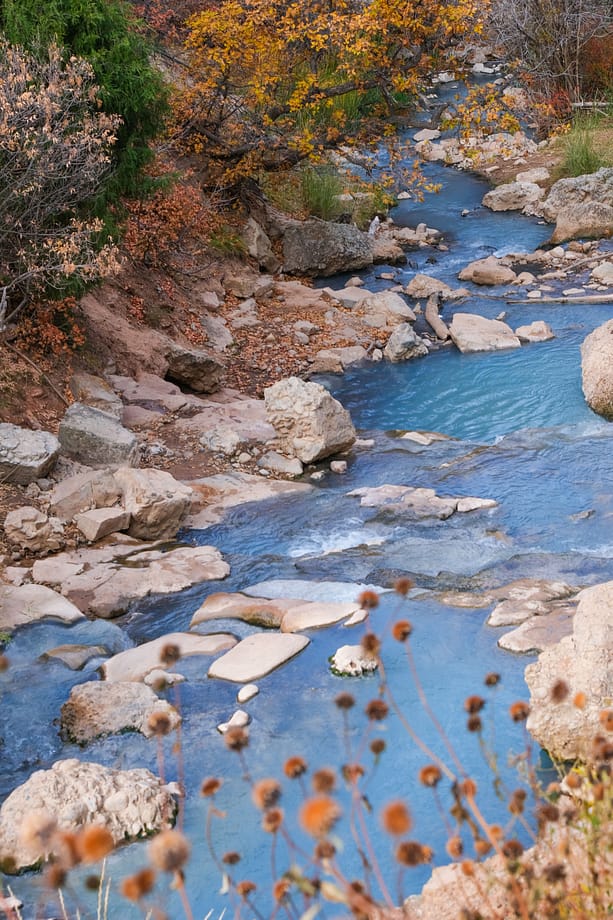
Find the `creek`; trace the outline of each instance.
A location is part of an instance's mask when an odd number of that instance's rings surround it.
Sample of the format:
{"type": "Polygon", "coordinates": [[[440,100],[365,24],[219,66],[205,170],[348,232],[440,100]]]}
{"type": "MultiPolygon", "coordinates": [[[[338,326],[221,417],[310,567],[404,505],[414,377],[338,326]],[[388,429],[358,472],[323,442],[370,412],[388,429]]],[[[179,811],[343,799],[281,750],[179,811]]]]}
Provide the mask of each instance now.
{"type": "MultiPolygon", "coordinates": [[[[559,578],[580,586],[613,578],[611,450],[613,427],[589,411],[581,391],[579,346],[589,332],[610,317],[611,305],[506,304],[503,298],[469,285],[474,296],[441,314],[448,322],[454,309],[495,317],[505,309],[512,327],[545,318],[557,338],[506,352],[465,355],[448,346],[424,358],[401,364],[371,364],[322,380],[350,411],[361,438],[373,438],[374,447],[353,452],[346,476],[327,474],[310,494],[237,507],[220,525],[181,535],[186,542],[216,545],[233,568],[229,578],[172,596],[148,600],[119,623],[134,643],[188,627],[193,612],[210,592],[239,590],[270,578],[349,583],[348,596],[354,599],[363,584],[386,585],[395,574],[408,573],[417,587],[405,602],[389,591],[372,614],[372,628],[383,635],[383,659],[398,702],[419,735],[443,757],[446,749],[421,704],[401,646],[390,638],[389,623],[402,615],[414,623],[412,647],[427,699],[480,789],[482,809],[491,820],[507,821],[506,807],[476,737],[466,732],[463,701],[471,692],[486,695],[483,676],[498,671],[502,682],[487,698],[483,734],[494,753],[502,784],[512,788],[520,784],[508,753],[525,749],[525,733],[507,717],[508,704],[528,696],[522,673],[531,656],[514,656],[496,647],[501,630],[485,625],[488,610],[448,608],[435,597],[435,589],[456,588],[479,591],[523,577],[559,578]],[[444,495],[475,495],[497,500],[498,508],[416,523],[361,507],[349,490],[386,483],[427,486],[444,495]],[[404,429],[442,432],[450,438],[423,448],[396,435],[404,429]]],[[[409,740],[395,715],[367,729],[366,739],[382,736],[388,745],[375,768],[365,737],[364,705],[378,694],[378,677],[341,679],[329,673],[328,658],[340,645],[359,642],[363,629],[338,627],[310,632],[311,644],[298,657],[259,682],[260,694],[245,706],[252,718],[247,762],[254,777],[281,777],[285,758],[301,754],[313,769],[347,762],[346,742],[369,770],[364,790],[372,807],[373,843],[394,894],[397,876],[391,840],[378,829],[380,805],[399,796],[408,797],[415,825],[409,836],[433,846],[435,865],[448,862],[444,847],[447,833],[430,791],[419,786],[416,773],[428,760],[409,740]],[[356,696],[347,737],[333,699],[342,689],[356,696]]],[[[271,916],[270,837],[263,833],[236,755],[227,751],[215,728],[236,709],[236,686],[207,678],[202,659],[188,657],[179,667],[188,679],[180,688],[186,785],[185,828],[193,847],[185,881],[196,919],[233,915],[227,896],[220,894],[221,876],[208,854],[204,838],[205,801],[198,796],[201,779],[212,774],[225,778],[218,804],[228,815],[212,823],[217,853],[238,849],[242,856],[234,877],[256,881],[261,915],[271,916]]],[[[117,643],[115,625],[99,621],[69,628],[48,622],[18,631],[10,645],[11,670],[3,684],[0,798],[56,759],[74,757],[120,767],[146,766],[156,772],[156,744],[137,735],[112,736],[81,748],[60,742],[55,721],[73,683],[96,679],[97,660],[76,675],[57,663],[39,661],[42,650],[66,642],[117,643]]],[[[442,231],[450,251],[417,250],[406,267],[377,267],[362,277],[372,290],[407,281],[422,270],[458,287],[457,271],[471,260],[496,252],[531,251],[546,240],[551,229],[521,215],[493,213],[479,206],[487,185],[477,177],[429,164],[428,176],[444,186],[437,195],[426,194],[424,202],[404,201],[393,213],[396,223],[414,225],[422,220],[442,231]],[[380,271],[394,271],[396,282],[379,280],[380,271]]],[[[112,920],[129,920],[143,915],[114,892],[121,879],[146,863],[146,844],[137,842],[111,855],[106,872],[113,886],[108,917],[112,920]]],[[[9,882],[28,905],[23,917],[34,916],[36,899],[45,900],[39,876],[28,873],[9,882]]],[[[311,849],[292,817],[300,799],[298,784],[286,782],[283,803],[296,842],[311,849]]],[[[344,819],[338,828],[347,845],[339,859],[351,878],[364,875],[344,819]]],[[[174,920],[183,914],[176,894],[160,881],[155,902],[174,920]]],[[[428,866],[408,870],[402,882],[404,894],[418,891],[430,874],[428,866]]],[[[246,635],[253,629],[235,621],[216,621],[214,630],[246,635]]],[[[77,877],[75,888],[90,917],[96,912],[77,877]]],[[[169,778],[177,778],[169,743],[165,754],[169,778]]],[[[319,917],[345,916],[338,906],[330,905],[319,917]]],[[[277,854],[278,870],[287,864],[282,845],[277,854]]],[[[331,588],[325,599],[335,599],[340,589],[331,588]]],[[[340,794],[347,815],[350,801],[340,794]]]]}

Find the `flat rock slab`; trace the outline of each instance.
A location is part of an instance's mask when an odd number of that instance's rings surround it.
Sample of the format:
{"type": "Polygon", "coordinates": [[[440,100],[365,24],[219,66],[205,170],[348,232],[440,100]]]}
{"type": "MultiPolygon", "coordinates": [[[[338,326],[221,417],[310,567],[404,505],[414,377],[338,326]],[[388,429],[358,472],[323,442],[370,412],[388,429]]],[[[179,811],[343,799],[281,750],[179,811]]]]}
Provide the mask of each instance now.
{"type": "Polygon", "coordinates": [[[400,439],[405,440],[409,440],[421,446],[430,446],[435,443],[443,441],[449,441],[453,439],[450,436],[436,432],[420,431],[407,431],[400,435],[400,439]]]}
{"type": "Polygon", "coordinates": [[[53,467],[60,452],[60,444],[57,438],[49,432],[28,430],[8,423],[0,423],[0,481],[7,481],[23,485],[45,476],[53,467]]]}
{"type": "Polygon", "coordinates": [[[301,602],[310,601],[325,603],[342,602],[356,602],[360,594],[365,590],[383,593],[390,590],[376,585],[348,582],[326,581],[311,581],[300,579],[278,579],[260,582],[243,589],[242,593],[251,597],[259,597],[272,599],[285,598],[294,598],[301,602]]]}
{"type": "Polygon", "coordinates": [[[488,618],[488,625],[496,627],[503,626],[515,626],[535,616],[541,616],[550,612],[553,605],[557,602],[566,600],[576,593],[577,589],[563,582],[529,579],[522,579],[489,592],[496,598],[504,598],[496,606],[488,618]]]}
{"type": "Polygon", "coordinates": [[[137,461],[137,440],[133,433],[122,426],[118,420],[107,413],[80,403],[73,403],[66,412],[59,426],[59,439],[63,453],[91,467],[97,468],[110,466],[135,465],[137,461]]]}
{"type": "MultiPolygon", "coordinates": [[[[212,656],[232,648],[237,642],[236,638],[229,634],[221,634],[200,636],[192,633],[171,633],[131,649],[121,652],[102,664],[101,671],[106,682],[133,681],[141,681],[153,670],[164,670],[171,665],[161,660],[161,651],[170,646],[177,646],[181,658],[198,655],[212,656]]],[[[177,663],[172,661],[173,667],[177,663]]]]}
{"type": "Polygon", "coordinates": [[[10,632],[17,628],[39,620],[48,619],[55,619],[70,623],[75,622],[84,618],[83,613],[72,603],[66,598],[46,586],[30,584],[26,584],[18,586],[0,586],[0,630],[10,632]]]}
{"type": "Polygon", "coordinates": [[[347,494],[351,497],[359,497],[361,506],[379,508],[411,514],[418,519],[432,517],[442,520],[446,519],[456,512],[464,513],[476,510],[496,507],[497,503],[494,499],[484,499],[476,497],[440,497],[431,489],[388,484],[377,487],[362,487],[347,494]]]}
{"type": "Polygon", "coordinates": [[[282,632],[299,632],[309,629],[325,627],[339,622],[361,611],[360,605],[356,602],[319,602],[283,597],[275,600],[247,596],[239,593],[233,594],[217,594],[209,596],[195,614],[190,624],[190,628],[201,622],[219,618],[236,618],[257,626],[280,628],[282,632]]]}
{"type": "Polygon", "coordinates": [[[239,683],[251,682],[264,676],[284,664],[304,649],[310,641],[307,637],[287,634],[259,633],[247,637],[210,666],[208,676],[239,683]]]}
{"type": "Polygon", "coordinates": [[[72,688],[68,701],[61,707],[60,734],[64,740],[85,744],[97,738],[120,732],[131,731],[139,732],[150,738],[153,734],[149,720],[158,714],[167,717],[170,728],[174,729],[181,720],[177,710],[166,701],[158,698],[152,689],[139,682],[117,682],[95,681],[82,684],[72,688]]]}
{"type": "Polygon", "coordinates": [[[260,476],[239,472],[217,474],[213,476],[189,482],[193,491],[192,506],[200,509],[192,512],[184,521],[184,526],[192,529],[205,528],[222,520],[226,511],[241,504],[269,499],[290,493],[305,493],[314,489],[312,485],[305,483],[299,483],[276,480],[267,480],[260,476]]]}
{"type": "Polygon", "coordinates": [[[563,638],[571,634],[573,626],[574,606],[564,606],[546,615],[534,617],[524,622],[514,629],[499,638],[498,645],[505,650],[519,654],[540,653],[545,649],[556,644],[563,638]]]}
{"type": "Polygon", "coordinates": [[[26,782],[11,793],[0,809],[0,869],[13,873],[35,866],[48,854],[22,840],[20,830],[26,818],[41,812],[56,820],[59,830],[74,832],[90,824],[105,827],[111,834],[115,844],[147,836],[171,825],[175,810],[175,803],[169,791],[159,778],[146,769],[116,770],[96,764],[70,759],[56,762],[50,770],[36,771],[26,782]]]}
{"type": "Polygon", "coordinates": [[[464,313],[455,313],[449,331],[452,340],[458,349],[463,353],[469,353],[510,349],[520,347],[521,341],[507,324],[498,320],[490,319],[474,314],[464,313]]]}
{"type": "Polygon", "coordinates": [[[63,591],[68,598],[88,615],[111,619],[125,613],[134,602],[148,595],[175,593],[196,584],[225,578],[230,573],[230,568],[216,548],[209,546],[182,547],[166,552],[155,550],[133,553],[123,562],[104,562],[69,578],[63,585],[63,591]]]}

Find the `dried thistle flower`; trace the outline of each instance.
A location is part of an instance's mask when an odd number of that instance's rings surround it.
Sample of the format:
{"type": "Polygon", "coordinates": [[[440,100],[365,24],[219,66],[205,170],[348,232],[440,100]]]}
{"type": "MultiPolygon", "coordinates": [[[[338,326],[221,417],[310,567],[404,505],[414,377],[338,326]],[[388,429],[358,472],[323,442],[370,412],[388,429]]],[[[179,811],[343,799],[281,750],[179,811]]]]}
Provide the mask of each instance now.
{"type": "Polygon", "coordinates": [[[153,736],[157,736],[159,737],[168,735],[172,729],[172,722],[167,712],[161,711],[154,711],[149,716],[147,722],[149,730],[153,736]]]}
{"type": "Polygon", "coordinates": [[[559,678],[551,687],[550,695],[552,702],[558,704],[564,701],[568,697],[570,690],[567,682],[559,678]]]}
{"type": "Polygon", "coordinates": [[[160,649],[160,662],[167,667],[177,663],[180,659],[181,655],[180,648],[177,644],[171,643],[167,643],[160,649]]]}
{"type": "Polygon", "coordinates": [[[493,687],[497,685],[500,681],[500,675],[495,672],[489,672],[485,677],[484,682],[487,687],[493,687]]]}
{"type": "Polygon", "coordinates": [[[467,721],[467,730],[470,732],[480,732],[482,729],[482,721],[479,715],[471,715],[467,721]]]}
{"type": "Polygon", "coordinates": [[[180,871],[187,861],[190,853],[190,846],[185,836],[177,830],[165,830],[158,834],[149,845],[149,854],[151,862],[159,871],[174,872],[180,871]]]}
{"type": "Polygon", "coordinates": [[[150,868],[145,868],[134,874],[124,879],[121,884],[120,889],[122,895],[127,899],[133,902],[136,902],[146,895],[150,893],[154,886],[156,875],[154,870],[150,868]]]}
{"type": "Polygon", "coordinates": [[[391,835],[398,836],[405,834],[411,829],[412,823],[411,817],[405,802],[398,800],[389,803],[384,807],[381,813],[381,822],[385,831],[391,835]]]}
{"type": "Polygon", "coordinates": [[[404,841],[399,843],[396,849],[395,856],[396,860],[402,865],[410,867],[414,867],[427,862],[432,858],[432,852],[429,847],[426,847],[417,841],[404,841]]]}
{"type": "Polygon", "coordinates": [[[240,882],[236,885],[236,890],[238,895],[245,900],[252,894],[256,891],[257,887],[255,883],[249,880],[245,880],[240,882]]]}
{"type": "Polygon", "coordinates": [[[508,808],[511,813],[515,815],[523,814],[527,794],[524,789],[518,788],[512,793],[508,808]]]}
{"type": "Polygon", "coordinates": [[[580,691],[581,692],[576,693],[573,700],[573,704],[576,708],[580,709],[584,709],[587,703],[587,698],[585,693],[580,691]]]}
{"type": "Polygon", "coordinates": [[[271,808],[276,805],[281,796],[281,786],[277,780],[270,778],[266,778],[255,783],[252,789],[252,799],[257,808],[264,810],[271,808]]]}
{"type": "Polygon", "coordinates": [[[54,850],[56,858],[61,865],[66,869],[70,869],[79,864],[81,860],[81,854],[77,835],[71,832],[65,831],[60,831],[55,835],[54,842],[54,850]]]}
{"type": "Polygon", "coordinates": [[[558,807],[552,803],[545,803],[540,805],[536,811],[536,815],[539,827],[543,827],[546,823],[554,823],[558,821],[560,816],[560,812],[558,807]]]}
{"type": "Polygon", "coordinates": [[[474,862],[471,860],[466,860],[461,863],[461,869],[463,876],[470,877],[474,876],[475,872],[474,862]]]}
{"type": "Polygon", "coordinates": [[[462,856],[464,847],[462,839],[458,836],[453,836],[447,841],[446,850],[449,856],[454,859],[458,859],[462,856]]]}
{"type": "Polygon", "coordinates": [[[201,790],[201,795],[204,797],[212,797],[218,792],[221,787],[223,781],[215,777],[209,777],[202,781],[201,790]]]}
{"type": "Polygon", "coordinates": [[[527,703],[523,701],[517,701],[510,706],[509,711],[511,717],[514,722],[518,722],[525,721],[529,715],[530,709],[527,703]]]}
{"type": "Polygon", "coordinates": [[[442,774],[440,768],[432,763],[421,768],[419,772],[419,780],[421,784],[427,787],[434,787],[439,783],[442,778],[442,774]]]}
{"type": "Polygon", "coordinates": [[[366,633],[362,638],[361,643],[361,647],[364,653],[373,657],[379,655],[381,648],[381,642],[377,635],[373,633],[366,633]]]}
{"type": "Polygon", "coordinates": [[[321,795],[307,799],[300,810],[299,821],[304,830],[313,837],[323,837],[328,833],[341,816],[341,810],[338,804],[329,796],[321,795]]]}
{"type": "Polygon", "coordinates": [[[238,752],[247,747],[249,743],[249,736],[247,730],[242,727],[230,727],[224,736],[224,740],[227,747],[230,750],[238,752]]]}
{"type": "Polygon", "coordinates": [[[66,884],[67,872],[65,867],[57,863],[52,863],[46,867],[44,875],[45,885],[51,890],[56,890],[61,888],[66,884]]]}
{"type": "Polygon", "coordinates": [[[464,708],[467,713],[472,714],[478,713],[485,707],[485,701],[480,695],[472,695],[467,697],[464,703],[464,708]]]}
{"type": "Polygon", "coordinates": [[[565,783],[568,788],[575,790],[580,788],[583,783],[583,777],[575,771],[571,771],[566,775],[565,779],[565,783]]]}
{"type": "Polygon", "coordinates": [[[399,577],[394,584],[394,588],[395,592],[402,596],[406,596],[413,587],[413,582],[410,578],[406,577],[399,577]]]}
{"type": "Polygon", "coordinates": [[[375,738],[370,743],[370,749],[374,756],[377,757],[386,749],[386,744],[385,740],[380,738],[375,738]]]}
{"type": "Polygon", "coordinates": [[[268,833],[276,833],[282,825],[284,817],[283,809],[277,808],[269,808],[264,814],[262,820],[262,828],[268,833]]]}
{"type": "Polygon", "coordinates": [[[342,710],[348,710],[352,708],[355,704],[355,700],[353,696],[346,692],[342,692],[337,695],[335,699],[335,703],[338,708],[342,710]]]}
{"type": "Polygon", "coordinates": [[[273,887],[273,897],[275,902],[279,903],[287,897],[291,890],[291,882],[285,878],[276,880],[273,887]]]}
{"type": "Polygon", "coordinates": [[[503,854],[507,859],[516,860],[523,854],[524,848],[521,842],[516,839],[511,839],[504,842],[501,848],[503,854]]]}
{"type": "Polygon", "coordinates": [[[394,639],[399,642],[405,642],[411,634],[413,628],[411,623],[406,620],[400,620],[395,622],[392,628],[392,634],[394,639]]]}
{"type": "Polygon", "coordinates": [[[107,828],[95,825],[91,825],[84,828],[78,838],[78,844],[82,859],[86,863],[91,863],[99,861],[108,855],[114,848],[114,843],[113,836],[107,828]]]}
{"type": "Polygon", "coordinates": [[[370,701],[365,708],[365,712],[368,719],[372,721],[381,721],[386,718],[389,712],[389,705],[383,700],[379,698],[370,701]]]}
{"type": "Polygon", "coordinates": [[[239,853],[235,851],[228,851],[222,855],[221,860],[224,864],[231,865],[235,865],[240,861],[241,857],[239,853]]]}
{"type": "Polygon", "coordinates": [[[491,843],[487,840],[478,836],[474,841],[474,845],[475,851],[480,858],[488,854],[492,848],[491,843]]]}
{"type": "Polygon", "coordinates": [[[101,876],[97,874],[90,874],[85,878],[84,883],[84,887],[89,891],[98,892],[100,888],[101,882],[101,876]]]}
{"type": "Polygon", "coordinates": [[[613,732],[613,710],[607,709],[603,710],[599,713],[599,721],[605,731],[609,732],[613,732]]]}
{"type": "Polygon", "coordinates": [[[330,768],[321,768],[314,773],[311,780],[313,788],[315,792],[325,794],[333,791],[336,785],[336,773],[330,768]]]}
{"type": "Polygon", "coordinates": [[[357,783],[360,778],[364,776],[365,771],[362,765],[358,763],[352,763],[342,765],[342,773],[343,777],[347,783],[352,784],[357,783]]]}
{"type": "Polygon", "coordinates": [[[307,763],[301,756],[294,756],[285,761],[284,768],[284,774],[290,779],[296,779],[303,775],[307,770],[307,763]]]}
{"type": "Polygon", "coordinates": [[[336,853],[336,848],[332,842],[328,840],[320,840],[315,847],[315,858],[318,860],[324,860],[333,858],[336,853]]]}
{"type": "Polygon", "coordinates": [[[459,788],[461,792],[465,797],[470,798],[474,798],[477,792],[477,786],[475,782],[472,778],[468,777],[459,784],[459,788]]]}
{"type": "Polygon", "coordinates": [[[379,604],[379,595],[374,591],[367,589],[360,593],[357,600],[361,608],[368,610],[375,609],[379,604]]]}
{"type": "Polygon", "coordinates": [[[550,885],[564,880],[567,874],[566,867],[561,863],[555,863],[546,866],[543,873],[546,880],[550,885]]]}

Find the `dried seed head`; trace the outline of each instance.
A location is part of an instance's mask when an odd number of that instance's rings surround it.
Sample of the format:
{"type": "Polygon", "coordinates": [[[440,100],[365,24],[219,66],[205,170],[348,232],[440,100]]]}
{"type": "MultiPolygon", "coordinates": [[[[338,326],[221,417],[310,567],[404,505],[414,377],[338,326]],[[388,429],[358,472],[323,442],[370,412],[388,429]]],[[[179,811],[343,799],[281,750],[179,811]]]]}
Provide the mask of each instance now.
{"type": "Polygon", "coordinates": [[[170,666],[178,662],[181,656],[180,648],[177,644],[167,643],[160,649],[160,662],[166,666],[170,666]]]}
{"type": "Polygon", "coordinates": [[[500,681],[500,675],[495,672],[490,672],[485,676],[484,682],[487,687],[493,687],[497,685],[500,681]]]}
{"type": "Polygon", "coordinates": [[[84,883],[84,887],[89,891],[98,892],[100,888],[101,884],[101,876],[97,874],[91,874],[85,877],[84,883]]]}
{"type": "Polygon", "coordinates": [[[477,792],[477,786],[475,782],[472,778],[468,777],[462,781],[459,785],[460,792],[467,798],[474,798],[477,792]]]}
{"type": "Polygon", "coordinates": [[[236,890],[238,895],[245,900],[252,894],[256,891],[257,886],[254,882],[247,880],[239,882],[236,886],[236,890]]]}
{"type": "Polygon", "coordinates": [[[601,725],[605,731],[609,732],[613,732],[613,710],[608,709],[602,710],[599,714],[599,720],[601,725]]]}
{"type": "Polygon", "coordinates": [[[321,795],[307,799],[300,810],[299,821],[304,830],[313,837],[323,837],[328,833],[341,816],[341,810],[338,804],[329,796],[321,795]]]}
{"type": "Polygon", "coordinates": [[[145,868],[133,875],[126,878],[122,881],[120,889],[123,896],[130,901],[136,902],[149,893],[154,887],[156,875],[154,870],[150,868],[145,868]]]}
{"type": "Polygon", "coordinates": [[[517,701],[510,706],[509,711],[511,717],[514,722],[521,722],[526,720],[530,711],[528,704],[523,701],[517,701]]]}
{"type": "Polygon", "coordinates": [[[478,695],[472,695],[467,697],[464,703],[464,708],[467,713],[472,714],[479,713],[485,705],[485,700],[478,695]]]}
{"type": "Polygon", "coordinates": [[[346,692],[341,692],[335,699],[335,703],[338,708],[342,710],[348,710],[352,708],[355,704],[355,699],[351,694],[346,692]]]}
{"type": "Polygon", "coordinates": [[[315,772],[312,777],[312,786],[315,792],[325,794],[334,790],[336,783],[336,774],[331,768],[322,768],[315,772]]]}
{"type": "Polygon", "coordinates": [[[96,862],[107,856],[114,848],[114,843],[113,836],[107,828],[93,825],[84,828],[78,838],[78,844],[83,862],[88,863],[96,862]]]}
{"type": "Polygon", "coordinates": [[[386,718],[389,712],[389,707],[385,701],[379,698],[372,700],[366,705],[365,712],[368,719],[372,721],[381,721],[386,718]]]}
{"type": "Polygon", "coordinates": [[[515,815],[523,814],[527,794],[524,789],[518,788],[512,793],[508,808],[511,813],[515,815]]]}
{"type": "Polygon", "coordinates": [[[0,674],[8,670],[10,663],[8,657],[0,653],[0,674]]]}
{"type": "Polygon", "coordinates": [[[332,859],[336,853],[336,848],[332,842],[328,840],[321,840],[316,844],[315,851],[315,858],[318,860],[323,860],[332,859]]]}
{"type": "Polygon", "coordinates": [[[373,633],[367,633],[362,637],[361,644],[361,648],[365,654],[374,657],[379,655],[381,648],[381,642],[377,635],[373,633]]]}
{"type": "Polygon", "coordinates": [[[585,692],[579,692],[574,695],[573,704],[576,708],[580,709],[584,709],[587,703],[587,698],[585,692]]]}
{"type": "Polygon", "coordinates": [[[43,809],[37,809],[28,813],[24,819],[19,829],[19,835],[22,841],[26,846],[41,852],[47,852],[48,851],[57,829],[57,820],[55,816],[43,809]]]}
{"type": "Polygon", "coordinates": [[[412,624],[406,620],[400,620],[395,622],[392,628],[392,634],[394,639],[399,642],[404,642],[408,639],[412,632],[412,624]]]}
{"type": "Polygon", "coordinates": [[[405,834],[411,829],[412,823],[411,817],[408,809],[403,801],[398,800],[389,803],[384,807],[381,813],[381,822],[385,831],[391,835],[398,836],[405,834]]]}
{"type": "Polygon", "coordinates": [[[252,799],[257,808],[264,810],[271,808],[276,805],[281,796],[281,786],[277,780],[270,778],[266,778],[255,783],[252,789],[252,799]]]}
{"type": "Polygon", "coordinates": [[[482,721],[480,715],[471,715],[467,720],[467,730],[470,732],[480,732],[482,729],[482,721]]]}
{"type": "Polygon", "coordinates": [[[239,853],[235,851],[228,851],[222,855],[221,860],[224,864],[229,865],[235,865],[240,861],[241,857],[239,853]]]}
{"type": "Polygon", "coordinates": [[[45,869],[44,877],[45,885],[51,890],[56,890],[61,888],[65,885],[67,874],[65,867],[57,863],[52,863],[45,869]]]}
{"type": "Polygon", "coordinates": [[[512,839],[504,842],[501,849],[505,858],[512,860],[516,860],[524,853],[524,848],[520,841],[512,839]]]}
{"type": "Polygon", "coordinates": [[[475,872],[474,862],[471,860],[466,860],[461,863],[461,869],[463,876],[470,877],[474,876],[475,872]]]}
{"type": "Polygon", "coordinates": [[[247,747],[249,743],[249,735],[247,730],[242,727],[230,727],[224,735],[224,740],[227,747],[230,750],[238,752],[247,747]]]}
{"type": "Polygon", "coordinates": [[[76,834],[66,831],[61,831],[56,834],[54,840],[54,851],[57,861],[66,869],[70,869],[79,864],[81,860],[81,855],[78,838],[76,834]]]}
{"type": "Polygon", "coordinates": [[[307,771],[307,763],[301,756],[294,756],[285,761],[284,768],[284,773],[288,778],[293,779],[299,778],[301,776],[307,771]]]}
{"type": "Polygon", "coordinates": [[[487,840],[483,838],[477,837],[474,841],[474,846],[476,854],[480,857],[482,857],[488,854],[492,848],[491,843],[487,840]]]}
{"type": "Polygon", "coordinates": [[[377,757],[385,750],[386,746],[385,740],[380,738],[376,738],[371,741],[370,745],[370,749],[374,756],[377,757]]]}
{"type": "Polygon", "coordinates": [[[429,847],[426,847],[417,841],[403,841],[396,847],[395,858],[400,864],[405,866],[412,867],[428,862],[432,857],[432,852],[429,847]]]}
{"type": "Polygon", "coordinates": [[[189,858],[190,846],[185,836],[177,830],[165,830],[158,834],[149,845],[149,854],[152,864],[161,871],[174,872],[181,870],[189,858]]]}
{"type": "Polygon", "coordinates": [[[280,903],[287,897],[291,890],[291,882],[285,878],[275,881],[273,888],[273,897],[276,903],[280,903]]]}
{"type": "Polygon", "coordinates": [[[358,602],[363,609],[368,610],[375,609],[379,604],[379,596],[375,591],[369,590],[364,590],[358,597],[358,602]]]}
{"type": "Polygon", "coordinates": [[[435,787],[440,782],[442,775],[440,768],[434,764],[430,764],[421,768],[419,774],[419,780],[424,786],[431,787],[435,787]]]}
{"type": "Polygon", "coordinates": [[[172,722],[167,712],[160,711],[150,713],[147,723],[149,730],[153,736],[161,737],[169,734],[172,729],[172,722]]]}
{"type": "Polygon", "coordinates": [[[459,859],[462,855],[464,850],[462,839],[458,836],[453,836],[447,841],[446,850],[449,856],[454,859],[459,859]]]}
{"type": "Polygon", "coordinates": [[[536,813],[537,820],[540,827],[544,826],[548,823],[554,823],[559,820],[560,814],[558,807],[552,803],[545,803],[537,808],[536,813]]]}
{"type": "Polygon", "coordinates": [[[204,797],[212,797],[218,792],[222,784],[222,780],[215,777],[209,777],[202,781],[201,790],[201,795],[204,797]]]}
{"type": "Polygon", "coordinates": [[[575,771],[571,771],[565,778],[564,782],[569,789],[575,790],[580,788],[583,783],[583,777],[575,771]]]}
{"type": "Polygon", "coordinates": [[[364,775],[365,771],[362,765],[358,763],[352,763],[342,765],[342,774],[345,781],[351,785],[358,782],[364,775]]]}
{"type": "Polygon", "coordinates": [[[282,825],[284,817],[283,810],[275,807],[267,810],[264,814],[262,820],[262,828],[268,833],[276,833],[282,825]]]}
{"type": "Polygon", "coordinates": [[[551,687],[550,695],[552,702],[558,704],[564,701],[568,696],[570,691],[567,682],[559,678],[551,687]]]}
{"type": "Polygon", "coordinates": [[[398,594],[402,596],[406,596],[413,587],[413,583],[411,579],[407,577],[399,577],[394,584],[394,589],[398,594]]]}

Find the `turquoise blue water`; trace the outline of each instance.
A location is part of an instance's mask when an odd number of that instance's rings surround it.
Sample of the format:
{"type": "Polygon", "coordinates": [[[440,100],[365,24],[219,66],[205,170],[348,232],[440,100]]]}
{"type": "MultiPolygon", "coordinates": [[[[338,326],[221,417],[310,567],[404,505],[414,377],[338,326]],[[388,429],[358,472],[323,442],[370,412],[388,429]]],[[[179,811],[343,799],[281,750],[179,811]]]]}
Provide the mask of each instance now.
{"type": "MultiPolygon", "coordinates": [[[[470,693],[484,693],[483,674],[497,670],[503,679],[485,708],[486,736],[494,749],[503,784],[519,783],[508,758],[527,744],[522,731],[505,716],[510,703],[527,695],[522,673],[529,659],[505,654],[495,645],[500,632],[485,626],[487,611],[445,608],[431,592],[435,588],[458,587],[479,590],[525,576],[564,578],[579,585],[613,578],[611,442],[613,428],[586,408],[580,385],[580,345],[589,331],[610,317],[610,306],[509,305],[503,296],[484,301],[475,288],[474,299],[458,308],[494,317],[504,309],[512,326],[546,318],[557,338],[504,353],[463,356],[449,347],[411,363],[370,365],[324,381],[350,411],[361,436],[374,438],[374,448],[353,452],[346,476],[328,476],[308,495],[241,507],[215,528],[184,534],[185,541],[217,545],[232,566],[231,578],[170,597],[149,600],[117,624],[85,624],[72,628],[46,624],[18,632],[10,648],[13,667],[2,678],[0,797],[59,757],[76,757],[122,767],[145,765],[156,771],[156,745],[137,735],[114,736],[81,749],[59,742],[55,721],[73,683],[96,678],[96,661],[76,676],[59,665],[40,662],[39,654],[51,645],[79,641],[112,643],[116,648],[186,627],[204,597],[217,590],[238,590],[261,580],[282,577],[388,585],[398,573],[408,573],[418,587],[400,612],[395,595],[387,593],[373,616],[372,628],[383,635],[387,675],[400,707],[422,739],[443,755],[445,746],[420,702],[400,646],[389,635],[389,623],[402,614],[414,623],[413,649],[426,696],[468,772],[477,777],[483,809],[492,821],[507,818],[477,740],[464,729],[463,699],[470,693]],[[427,486],[444,495],[475,495],[497,499],[498,508],[435,522],[414,523],[361,508],[350,489],[385,483],[427,486]],[[397,436],[409,428],[447,434],[450,439],[424,449],[397,436]]],[[[433,846],[436,863],[446,862],[444,827],[431,792],[420,787],[415,777],[427,758],[408,739],[395,715],[365,738],[362,709],[378,692],[377,678],[340,680],[329,672],[326,659],[342,644],[359,642],[361,628],[312,631],[309,648],[289,664],[259,682],[261,694],[245,706],[253,718],[247,764],[254,777],[281,776],[284,758],[300,753],[314,767],[339,765],[359,755],[370,765],[367,741],[382,735],[389,746],[365,786],[373,846],[395,895],[398,883],[389,840],[379,831],[378,812],[383,803],[402,794],[409,798],[415,825],[412,835],[433,846]],[[346,737],[333,699],[340,690],[349,690],[357,700],[346,737]]],[[[270,839],[261,831],[237,757],[226,750],[215,727],[235,710],[235,686],[206,678],[207,662],[194,658],[180,664],[188,679],[180,689],[187,796],[185,826],[194,847],[185,882],[197,918],[233,910],[203,839],[205,806],[198,793],[201,780],[211,774],[225,777],[218,805],[227,815],[214,821],[213,839],[219,854],[236,848],[243,856],[234,877],[256,880],[261,916],[271,916],[270,839]]],[[[454,282],[458,267],[488,252],[531,249],[544,241],[549,229],[518,215],[495,215],[478,207],[486,186],[472,176],[436,168],[446,190],[422,204],[404,204],[395,217],[410,223],[423,219],[446,232],[450,250],[428,263],[428,250],[416,253],[412,264],[396,271],[404,282],[420,269],[454,282]]],[[[120,879],[146,862],[145,844],[136,842],[110,857],[107,873],[112,881],[110,920],[142,916],[115,895],[120,879]]],[[[28,874],[10,882],[34,912],[39,878],[28,874]]],[[[359,858],[351,846],[340,856],[349,878],[364,874],[359,858]]],[[[401,880],[404,894],[418,890],[430,871],[418,868],[401,880]]],[[[287,783],[283,805],[291,817],[300,803],[300,786],[287,783]]],[[[251,627],[222,620],[214,627],[245,635],[251,627]]],[[[166,907],[172,920],[183,915],[175,894],[170,893],[166,907]]],[[[346,817],[338,832],[347,840],[350,800],[341,792],[346,817]]],[[[277,874],[291,861],[283,845],[277,852],[277,874]]],[[[176,761],[167,749],[168,777],[177,778],[176,761]]],[[[309,849],[308,841],[296,830],[295,843],[309,849]]],[[[448,791],[441,790],[442,805],[449,805],[448,791]]],[[[339,917],[332,907],[320,917],[339,917]]],[[[295,852],[292,857],[305,866],[305,857],[295,852]]]]}

